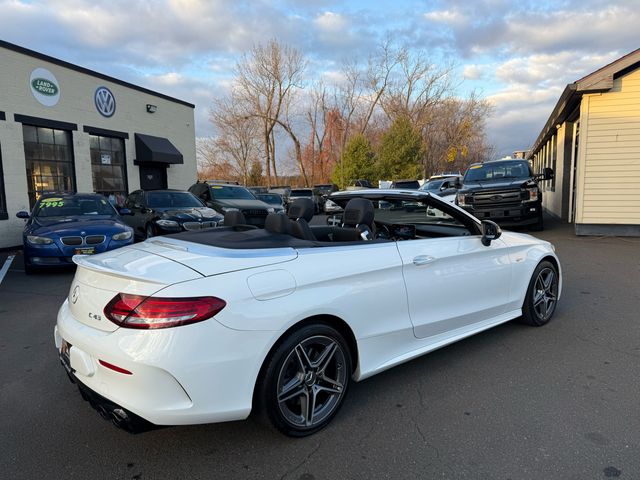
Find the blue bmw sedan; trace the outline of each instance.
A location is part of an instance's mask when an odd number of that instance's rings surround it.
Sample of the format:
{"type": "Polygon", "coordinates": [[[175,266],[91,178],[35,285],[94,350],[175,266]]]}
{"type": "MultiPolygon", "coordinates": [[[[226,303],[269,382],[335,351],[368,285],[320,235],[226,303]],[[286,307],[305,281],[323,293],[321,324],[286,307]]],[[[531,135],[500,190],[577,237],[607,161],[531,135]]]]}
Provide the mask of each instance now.
{"type": "MultiPolygon", "coordinates": [[[[77,194],[61,193],[43,195],[36,203],[31,213],[23,211],[17,213],[18,218],[28,219],[23,232],[24,258],[25,270],[28,274],[41,267],[68,265],[72,264],[72,256],[76,254],[89,254],[100,253],[133,243],[133,230],[122,221],[120,215],[104,196],[96,194],[77,194]]],[[[128,214],[127,210],[122,210],[121,214],[128,214]]]]}

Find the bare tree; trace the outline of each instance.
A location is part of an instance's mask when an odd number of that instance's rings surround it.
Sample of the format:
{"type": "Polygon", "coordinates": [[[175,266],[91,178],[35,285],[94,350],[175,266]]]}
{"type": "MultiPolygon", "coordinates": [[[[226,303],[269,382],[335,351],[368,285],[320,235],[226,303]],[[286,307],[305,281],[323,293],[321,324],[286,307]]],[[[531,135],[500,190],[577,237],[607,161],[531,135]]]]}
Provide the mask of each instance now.
{"type": "Polygon", "coordinates": [[[388,84],[380,99],[380,105],[391,122],[401,116],[409,118],[416,127],[421,129],[432,120],[434,106],[453,94],[451,76],[453,65],[438,66],[431,62],[424,52],[411,53],[405,46],[399,51],[398,56],[399,60],[394,78],[388,84]]]}
{"type": "Polygon", "coordinates": [[[245,116],[252,116],[261,120],[261,127],[265,156],[265,170],[267,185],[271,185],[271,172],[273,171],[277,179],[274,127],[279,124],[283,111],[287,108],[293,90],[302,86],[302,79],[306,64],[302,55],[297,49],[280,44],[277,40],[273,39],[265,45],[254,46],[248,53],[243,56],[236,66],[235,93],[244,105],[245,116]]]}
{"type": "Polygon", "coordinates": [[[425,176],[447,170],[457,170],[462,171],[472,162],[484,160],[491,152],[491,146],[486,143],[485,121],[492,111],[492,106],[485,100],[473,93],[466,99],[452,97],[441,100],[435,107],[433,121],[424,127],[423,133],[426,143],[426,151],[424,164],[425,176]]]}
{"type": "Polygon", "coordinates": [[[391,78],[396,66],[402,62],[404,54],[406,56],[406,49],[399,49],[394,46],[391,38],[387,37],[380,45],[377,53],[369,57],[366,73],[366,82],[365,86],[368,91],[369,104],[363,119],[361,126],[360,133],[364,134],[368,126],[374,112],[378,106],[390,83],[391,78]]]}
{"type": "Polygon", "coordinates": [[[260,124],[253,118],[247,118],[241,108],[241,104],[236,96],[230,96],[215,100],[210,112],[210,120],[213,124],[217,133],[212,146],[219,159],[225,161],[234,167],[236,175],[241,178],[242,183],[246,185],[250,174],[252,163],[258,159],[261,151],[258,133],[260,124]]]}

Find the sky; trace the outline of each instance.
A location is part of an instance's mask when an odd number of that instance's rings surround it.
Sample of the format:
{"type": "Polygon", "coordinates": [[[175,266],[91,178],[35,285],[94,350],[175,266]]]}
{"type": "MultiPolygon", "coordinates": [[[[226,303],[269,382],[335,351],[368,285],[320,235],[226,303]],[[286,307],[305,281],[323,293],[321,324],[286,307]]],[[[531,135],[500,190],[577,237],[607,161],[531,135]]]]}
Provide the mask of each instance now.
{"type": "Polygon", "coordinates": [[[344,59],[367,58],[383,38],[391,37],[408,48],[425,51],[435,63],[454,62],[459,80],[458,95],[465,95],[474,90],[494,104],[494,113],[487,121],[488,140],[500,156],[532,146],[566,84],[573,82],[640,46],[638,0],[560,0],[550,1],[466,0],[426,1],[396,0],[343,1],[321,0],[88,0],[0,0],[0,39],[196,104],[196,135],[200,137],[213,135],[213,128],[207,119],[213,97],[228,89],[237,60],[254,45],[273,38],[300,49],[309,60],[309,75],[332,77],[344,59]]]}

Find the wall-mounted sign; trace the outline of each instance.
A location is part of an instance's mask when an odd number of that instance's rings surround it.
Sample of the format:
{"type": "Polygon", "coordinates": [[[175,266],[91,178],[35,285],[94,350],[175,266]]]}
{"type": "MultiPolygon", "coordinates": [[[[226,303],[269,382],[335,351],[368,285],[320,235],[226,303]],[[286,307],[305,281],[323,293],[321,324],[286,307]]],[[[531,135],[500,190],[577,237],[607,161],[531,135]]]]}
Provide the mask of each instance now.
{"type": "Polygon", "coordinates": [[[111,165],[111,155],[109,154],[101,154],[101,164],[106,165],[111,165]]]}
{"type": "Polygon", "coordinates": [[[49,70],[42,68],[37,68],[31,72],[29,83],[31,91],[35,99],[41,104],[49,107],[54,106],[58,103],[60,96],[60,88],[56,78],[49,70]]]}
{"type": "Polygon", "coordinates": [[[105,117],[111,117],[115,113],[116,105],[115,98],[111,91],[103,86],[96,89],[94,96],[94,100],[96,108],[101,115],[105,117]]]}

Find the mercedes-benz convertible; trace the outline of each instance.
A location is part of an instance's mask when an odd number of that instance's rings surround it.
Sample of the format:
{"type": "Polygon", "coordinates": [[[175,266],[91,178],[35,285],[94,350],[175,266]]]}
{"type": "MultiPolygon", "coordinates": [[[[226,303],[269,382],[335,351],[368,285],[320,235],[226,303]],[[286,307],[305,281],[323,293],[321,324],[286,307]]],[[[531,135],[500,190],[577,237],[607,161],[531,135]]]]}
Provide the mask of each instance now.
{"type": "Polygon", "coordinates": [[[160,237],[104,254],[74,257],[77,269],[68,297],[58,312],[55,339],[61,362],[86,399],[116,425],[135,432],[157,425],[184,425],[245,419],[252,412],[288,436],[307,436],[326,426],[338,412],[352,381],[358,381],[424,354],[513,319],[538,327],[550,321],[561,294],[561,269],[552,244],[525,234],[504,232],[493,222],[478,220],[458,207],[424,191],[361,190],[334,193],[329,198],[344,210],[322,225],[311,224],[315,206],[307,198],[293,202],[287,214],[269,214],[263,229],[247,224],[240,211],[227,211],[223,227],[160,237]]]}

